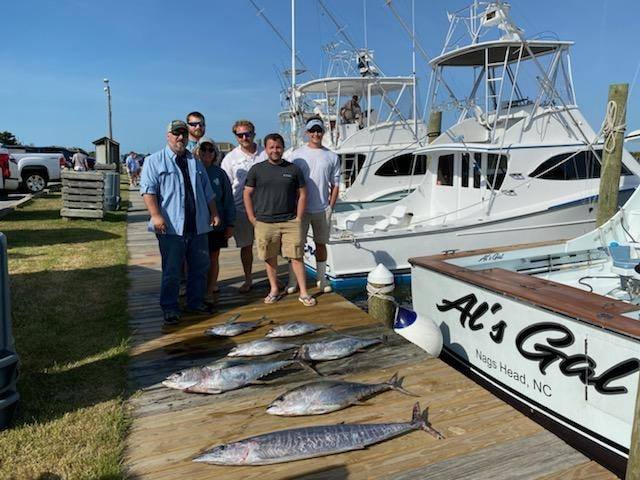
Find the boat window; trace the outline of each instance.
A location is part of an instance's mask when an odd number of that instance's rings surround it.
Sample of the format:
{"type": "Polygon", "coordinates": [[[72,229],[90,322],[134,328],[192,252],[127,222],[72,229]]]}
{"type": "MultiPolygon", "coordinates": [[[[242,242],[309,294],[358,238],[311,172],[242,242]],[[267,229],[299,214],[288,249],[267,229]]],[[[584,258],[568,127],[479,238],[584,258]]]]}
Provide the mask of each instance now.
{"type": "MultiPolygon", "coordinates": [[[[547,180],[580,180],[600,178],[601,170],[601,164],[591,150],[587,151],[569,152],[554,156],[544,162],[535,169],[529,176],[547,180]]],[[[621,175],[633,175],[623,163],[622,163],[621,175]]],[[[596,151],[601,160],[603,152],[600,149],[596,151]]]]}
{"type": "Polygon", "coordinates": [[[367,156],[363,154],[357,154],[349,153],[347,154],[341,154],[340,157],[341,172],[342,180],[347,188],[352,185],[361,169],[367,156]]]}
{"type": "Polygon", "coordinates": [[[447,155],[443,155],[439,157],[437,175],[437,185],[449,186],[453,186],[454,159],[454,154],[449,154],[447,155]]]}
{"type": "Polygon", "coordinates": [[[414,155],[411,153],[407,153],[393,158],[385,162],[375,173],[375,175],[382,176],[404,176],[415,175],[424,175],[427,170],[427,159],[426,155],[414,155]]]}
{"type": "Polygon", "coordinates": [[[487,188],[493,187],[494,190],[499,190],[505,178],[507,170],[507,158],[505,155],[487,154],[487,188]]]}
{"type": "Polygon", "coordinates": [[[463,153],[462,156],[461,182],[461,186],[464,187],[468,187],[469,185],[469,154],[467,153],[463,153]]]}
{"type": "Polygon", "coordinates": [[[479,189],[481,185],[481,168],[482,162],[481,154],[476,152],[474,154],[473,177],[473,187],[479,189]]]}

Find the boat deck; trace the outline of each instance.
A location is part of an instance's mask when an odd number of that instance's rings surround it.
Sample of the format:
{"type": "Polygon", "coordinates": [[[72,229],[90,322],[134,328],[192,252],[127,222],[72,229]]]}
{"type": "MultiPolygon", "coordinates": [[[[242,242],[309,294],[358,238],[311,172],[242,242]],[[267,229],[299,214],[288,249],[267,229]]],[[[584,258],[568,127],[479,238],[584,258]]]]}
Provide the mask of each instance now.
{"type": "MultiPolygon", "coordinates": [[[[146,231],[147,217],[140,196],[132,191],[128,230],[130,292],[128,297],[132,336],[130,371],[130,401],[132,423],[127,441],[124,463],[128,474],[137,479],[215,478],[226,479],[364,479],[383,478],[404,479],[610,479],[613,475],[439,359],[431,358],[423,351],[393,334],[389,343],[338,361],[320,363],[318,367],[323,374],[360,381],[376,382],[389,379],[395,372],[406,377],[404,387],[420,396],[415,399],[392,391],[382,394],[361,405],[323,416],[285,418],[266,415],[265,406],[287,389],[316,378],[306,371],[291,369],[267,377],[267,383],[213,396],[190,394],[165,388],[159,384],[169,373],[194,365],[204,364],[224,356],[236,343],[257,339],[265,334],[267,326],[232,339],[211,339],[201,334],[206,328],[225,321],[233,313],[242,313],[241,320],[251,320],[266,314],[277,323],[298,319],[333,325],[339,331],[370,336],[382,334],[384,330],[365,313],[337,294],[322,294],[316,308],[305,308],[292,296],[270,306],[262,303],[266,287],[261,282],[246,296],[236,292],[241,280],[238,250],[230,247],[221,254],[222,291],[219,297],[219,313],[211,316],[194,317],[167,331],[163,331],[157,298],[160,281],[160,260],[155,237],[146,231]],[[195,463],[190,460],[202,450],[217,444],[275,430],[321,424],[408,421],[415,400],[428,407],[431,423],[447,437],[443,441],[419,431],[358,451],[278,465],[253,467],[226,467],[195,463]]],[[[264,279],[263,267],[256,262],[257,280],[264,279]]],[[[311,338],[334,335],[321,332],[311,338]]]]}

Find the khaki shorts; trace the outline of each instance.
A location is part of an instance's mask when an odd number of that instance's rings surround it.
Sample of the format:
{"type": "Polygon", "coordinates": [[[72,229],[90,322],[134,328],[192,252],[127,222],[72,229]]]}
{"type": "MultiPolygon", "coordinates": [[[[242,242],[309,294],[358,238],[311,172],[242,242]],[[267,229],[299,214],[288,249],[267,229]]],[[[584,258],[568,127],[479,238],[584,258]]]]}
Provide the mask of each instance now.
{"type": "Polygon", "coordinates": [[[310,225],[313,231],[313,235],[314,243],[325,244],[329,243],[330,233],[330,228],[332,211],[331,207],[328,207],[324,212],[312,213],[305,213],[301,222],[301,232],[303,243],[306,243],[306,239],[310,225]]]}
{"type": "Polygon", "coordinates": [[[303,242],[301,241],[300,228],[301,223],[295,219],[284,222],[270,223],[256,221],[255,233],[257,248],[257,255],[261,260],[265,260],[276,257],[280,254],[283,257],[291,259],[300,259],[303,255],[303,242]]]}
{"type": "Polygon", "coordinates": [[[234,231],[233,235],[237,247],[241,248],[253,245],[254,241],[254,228],[247,217],[246,212],[237,209],[236,220],[234,226],[234,231]]]}

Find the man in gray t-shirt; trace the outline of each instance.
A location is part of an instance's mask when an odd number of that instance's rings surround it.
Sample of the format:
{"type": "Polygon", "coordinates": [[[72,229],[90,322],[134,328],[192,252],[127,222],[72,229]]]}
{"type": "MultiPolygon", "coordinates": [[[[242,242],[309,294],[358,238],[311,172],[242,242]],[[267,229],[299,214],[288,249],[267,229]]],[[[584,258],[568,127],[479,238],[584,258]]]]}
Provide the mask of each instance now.
{"type": "Polygon", "coordinates": [[[277,276],[277,258],[279,254],[291,260],[296,278],[300,287],[299,301],[306,306],[316,305],[316,300],[307,293],[303,260],[303,247],[300,228],[306,205],[307,194],[304,177],[299,167],[283,159],[284,139],[278,134],[269,134],[264,138],[265,151],[268,157],[267,161],[253,165],[248,172],[243,193],[243,199],[247,217],[254,227],[258,257],[265,261],[267,274],[270,285],[270,291],[263,301],[268,304],[277,302],[281,296],[277,276]]]}

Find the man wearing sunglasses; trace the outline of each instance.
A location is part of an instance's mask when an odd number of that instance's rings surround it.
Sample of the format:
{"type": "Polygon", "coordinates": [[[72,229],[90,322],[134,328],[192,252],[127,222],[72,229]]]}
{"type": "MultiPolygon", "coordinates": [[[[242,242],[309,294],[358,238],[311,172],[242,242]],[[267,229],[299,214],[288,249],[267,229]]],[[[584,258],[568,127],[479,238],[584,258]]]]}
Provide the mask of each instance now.
{"type": "Polygon", "coordinates": [[[205,135],[206,131],[205,118],[203,114],[197,111],[193,111],[187,115],[186,120],[188,126],[189,136],[188,142],[186,147],[189,152],[193,153],[200,139],[205,135]]]}
{"type": "Polygon", "coordinates": [[[238,146],[226,155],[222,161],[221,167],[230,179],[236,210],[236,218],[234,226],[234,238],[236,245],[239,249],[244,273],[244,281],[239,290],[242,294],[248,292],[252,286],[252,274],[254,231],[253,226],[247,217],[243,200],[243,192],[248,172],[252,166],[267,159],[266,152],[255,143],[255,125],[248,120],[239,120],[234,123],[232,130],[238,141],[238,146]]]}
{"type": "MultiPolygon", "coordinates": [[[[322,145],[325,128],[323,121],[319,118],[313,117],[306,122],[305,128],[308,139],[308,143],[294,151],[290,156],[292,163],[300,168],[304,176],[307,187],[307,202],[305,212],[301,222],[302,245],[306,243],[309,226],[312,228],[315,247],[317,278],[317,284],[321,291],[330,293],[331,287],[325,278],[327,254],[326,244],[329,242],[331,217],[339,193],[340,171],[340,162],[338,156],[322,145]]],[[[296,277],[292,271],[292,266],[290,263],[289,280],[287,287],[287,293],[294,293],[297,289],[296,277]]]]}
{"type": "Polygon", "coordinates": [[[176,325],[180,319],[178,296],[181,271],[185,261],[187,266],[187,313],[210,313],[211,309],[204,304],[209,258],[207,234],[212,227],[220,224],[213,191],[208,177],[201,162],[197,161],[187,149],[188,131],[186,123],[180,120],[174,120],[167,126],[167,144],[165,148],[145,158],[140,187],[140,192],[151,217],[148,229],[156,234],[162,259],[162,276],[160,296],[160,304],[163,311],[165,325],[176,325]]]}

